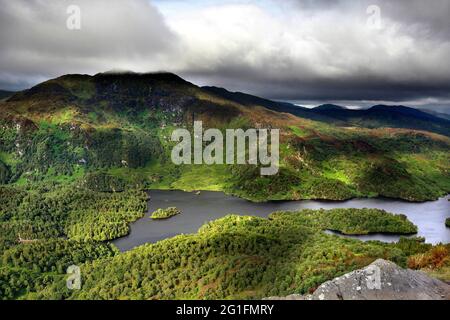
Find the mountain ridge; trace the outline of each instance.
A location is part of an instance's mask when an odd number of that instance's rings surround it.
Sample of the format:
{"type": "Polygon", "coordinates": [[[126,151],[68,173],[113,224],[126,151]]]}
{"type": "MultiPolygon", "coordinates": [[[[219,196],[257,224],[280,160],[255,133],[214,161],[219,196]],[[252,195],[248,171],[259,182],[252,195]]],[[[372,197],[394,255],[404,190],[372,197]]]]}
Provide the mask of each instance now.
{"type": "Polygon", "coordinates": [[[376,105],[368,109],[358,109],[360,110],[328,108],[323,109],[312,109],[313,112],[321,114],[331,118],[335,118],[352,125],[369,128],[386,127],[401,128],[430,131],[445,135],[450,137],[450,120],[444,119],[411,107],[401,106],[376,105]]]}
{"type": "Polygon", "coordinates": [[[378,259],[365,268],[353,271],[342,276],[333,279],[320,285],[312,294],[304,296],[297,294],[284,297],[275,297],[267,298],[266,300],[450,300],[450,286],[444,282],[429,276],[424,273],[419,271],[401,268],[391,261],[387,261],[382,259],[378,259]]]}
{"type": "MultiPolygon", "coordinates": [[[[370,129],[322,114],[323,110],[314,111],[241,93],[234,93],[218,88],[201,88],[171,73],[143,74],[124,74],[108,73],[94,75],[68,75],[55,78],[16,94],[0,104],[0,183],[32,183],[40,181],[75,182],[89,173],[100,173],[104,176],[94,181],[115,181],[121,189],[125,185],[140,185],[143,189],[153,188],[222,191],[254,201],[315,199],[342,200],[356,197],[383,196],[415,201],[435,199],[450,191],[450,181],[448,169],[450,138],[423,130],[381,127],[370,129]],[[230,128],[280,128],[280,173],[271,177],[261,177],[257,166],[247,165],[225,166],[174,166],[169,159],[173,144],[169,139],[174,128],[192,129],[193,121],[203,121],[203,127],[224,130],[230,128]]],[[[326,112],[342,112],[354,114],[353,110],[330,110],[326,112]]]]}
{"type": "MultiPolygon", "coordinates": [[[[7,98],[7,102],[18,102],[34,97],[41,100],[46,100],[45,94],[50,94],[52,102],[59,99],[64,103],[69,103],[79,97],[85,98],[89,95],[81,90],[88,90],[88,84],[83,88],[77,88],[75,84],[71,89],[64,88],[59,82],[86,82],[95,87],[100,91],[106,91],[105,98],[111,100],[114,96],[115,92],[108,87],[108,83],[115,81],[119,83],[115,89],[119,88],[125,84],[129,85],[141,83],[141,89],[134,93],[130,90],[124,90],[129,95],[139,98],[149,94],[151,92],[143,90],[142,86],[160,84],[185,87],[191,90],[203,91],[218,97],[247,107],[254,106],[261,106],[273,111],[291,114],[295,116],[315,121],[323,122],[339,126],[356,126],[369,128],[388,127],[430,131],[450,136],[450,120],[442,117],[413,108],[399,105],[395,106],[381,105],[376,105],[366,109],[355,110],[332,104],[323,104],[311,109],[285,102],[275,101],[241,92],[231,92],[224,88],[209,86],[199,87],[183,79],[175,74],[167,72],[144,73],[124,72],[117,72],[112,71],[94,75],[70,74],[46,81],[29,89],[10,94],[7,98]]],[[[119,101],[115,104],[124,103],[119,101]]]]}
{"type": "Polygon", "coordinates": [[[323,104],[311,109],[284,102],[279,102],[255,96],[240,92],[231,92],[223,88],[215,87],[202,87],[207,90],[224,98],[247,105],[254,104],[259,104],[269,109],[279,112],[289,113],[296,116],[316,121],[335,124],[339,126],[357,126],[369,128],[386,127],[401,128],[430,131],[450,136],[450,120],[433,115],[414,108],[403,106],[398,106],[376,105],[368,109],[362,109],[356,110],[333,104],[323,104]]]}
{"type": "Polygon", "coordinates": [[[323,104],[318,106],[314,108],[312,109],[314,110],[345,110],[348,108],[339,105],[331,104],[323,104]]]}

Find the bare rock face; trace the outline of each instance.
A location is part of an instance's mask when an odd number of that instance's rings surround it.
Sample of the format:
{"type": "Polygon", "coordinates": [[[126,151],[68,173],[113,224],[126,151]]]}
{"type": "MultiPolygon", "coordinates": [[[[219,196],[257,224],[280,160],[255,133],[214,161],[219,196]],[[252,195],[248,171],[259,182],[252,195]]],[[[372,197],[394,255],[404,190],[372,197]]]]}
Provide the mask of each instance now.
{"type": "Polygon", "coordinates": [[[297,295],[293,295],[282,298],[273,298],[271,299],[292,300],[450,300],[450,285],[436,279],[429,277],[425,273],[401,268],[391,262],[380,259],[363,269],[357,270],[334,279],[323,284],[311,295],[305,296],[297,295]]]}

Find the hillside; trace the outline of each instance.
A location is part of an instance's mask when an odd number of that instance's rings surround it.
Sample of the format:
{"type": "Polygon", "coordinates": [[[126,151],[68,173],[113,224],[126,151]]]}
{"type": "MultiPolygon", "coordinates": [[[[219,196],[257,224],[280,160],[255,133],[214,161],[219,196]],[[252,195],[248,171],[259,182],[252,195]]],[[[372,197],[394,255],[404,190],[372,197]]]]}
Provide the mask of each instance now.
{"type": "Polygon", "coordinates": [[[365,128],[401,128],[417,130],[424,130],[450,136],[450,120],[446,114],[437,114],[403,106],[390,106],[380,105],[367,109],[348,109],[342,106],[331,104],[324,104],[311,109],[289,103],[274,101],[239,92],[230,92],[223,88],[211,87],[202,87],[206,90],[225,99],[248,106],[253,105],[259,105],[275,111],[289,113],[302,118],[318,121],[342,127],[346,127],[353,126],[365,128]]]}
{"type": "MultiPolygon", "coordinates": [[[[429,132],[387,128],[373,129],[341,127],[284,112],[293,106],[255,97],[211,88],[201,88],[173,74],[104,73],[95,75],[66,75],[40,84],[28,90],[16,94],[0,104],[0,183],[19,185],[38,182],[71,183],[83,180],[86,173],[95,173],[102,176],[92,183],[105,191],[105,186],[138,185],[143,188],[153,188],[195,190],[219,190],[257,201],[289,199],[331,199],[336,200],[378,195],[416,201],[434,199],[450,191],[449,154],[450,138],[429,132]],[[258,168],[250,165],[174,166],[169,157],[172,144],[169,140],[172,129],[179,127],[192,128],[193,120],[203,120],[205,128],[281,128],[281,161],[279,175],[261,178],[258,168]]],[[[434,120],[431,114],[422,122],[434,120]]],[[[390,112],[376,108],[372,112],[390,112]]],[[[402,109],[402,115],[411,116],[402,109]]]]}
{"type": "Polygon", "coordinates": [[[423,112],[428,113],[435,116],[439,118],[444,118],[442,119],[450,120],[450,114],[446,113],[431,111],[433,110],[423,109],[418,109],[423,112]]]}
{"type": "MultiPolygon", "coordinates": [[[[389,232],[408,233],[415,230],[415,226],[403,217],[374,209],[305,210],[294,212],[278,212],[271,215],[269,219],[231,215],[204,225],[195,234],[181,235],[153,244],[147,244],[124,253],[119,253],[107,244],[93,241],[101,238],[91,238],[91,232],[96,230],[96,237],[113,230],[111,224],[103,226],[107,216],[116,215],[113,207],[122,208],[128,196],[78,192],[76,196],[67,198],[69,190],[38,193],[31,203],[19,197],[12,197],[26,206],[41,203],[67,204],[63,207],[53,206],[52,210],[60,219],[55,226],[67,226],[60,233],[68,238],[48,239],[51,234],[27,235],[41,240],[28,244],[14,244],[1,251],[0,262],[0,297],[10,299],[19,297],[27,299],[144,299],[252,299],[294,293],[306,293],[326,281],[350,271],[363,267],[381,256],[405,267],[411,256],[427,253],[432,247],[416,239],[402,239],[399,243],[389,244],[378,242],[367,243],[325,234],[323,230],[330,228],[343,230],[357,226],[361,232],[389,232]],[[75,262],[83,271],[83,290],[67,290],[65,278],[65,268],[75,262]],[[90,219],[89,208],[96,199],[100,200],[102,222],[90,219]],[[79,201],[81,195],[87,201],[79,201]],[[348,217],[343,222],[342,216],[348,217]]],[[[443,262],[448,263],[448,255],[440,257],[443,262]]],[[[59,228],[48,229],[55,234],[59,228]]],[[[21,213],[14,210],[14,214],[19,218],[21,213]]]]}
{"type": "Polygon", "coordinates": [[[394,106],[378,105],[367,109],[355,110],[351,110],[343,108],[324,108],[319,107],[312,110],[315,113],[345,122],[351,125],[368,128],[380,128],[384,127],[401,128],[406,128],[418,130],[424,130],[450,136],[450,120],[441,118],[429,113],[424,112],[416,109],[403,106],[394,106]]]}
{"type": "Polygon", "coordinates": [[[13,95],[15,93],[11,91],[0,90],[0,100],[6,99],[7,98],[13,95]]]}

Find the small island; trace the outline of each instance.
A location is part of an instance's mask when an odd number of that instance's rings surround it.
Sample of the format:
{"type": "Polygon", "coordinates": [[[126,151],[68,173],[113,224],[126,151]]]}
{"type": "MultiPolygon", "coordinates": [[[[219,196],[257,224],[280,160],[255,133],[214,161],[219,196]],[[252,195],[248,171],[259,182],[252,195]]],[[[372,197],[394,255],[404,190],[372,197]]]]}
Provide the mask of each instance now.
{"type": "Polygon", "coordinates": [[[160,208],[153,212],[151,216],[151,219],[157,220],[162,219],[167,219],[176,215],[181,214],[181,211],[175,207],[168,207],[170,208],[162,209],[160,208]]]}
{"type": "Polygon", "coordinates": [[[445,223],[446,227],[449,227],[450,229],[450,218],[447,218],[445,223]]]}

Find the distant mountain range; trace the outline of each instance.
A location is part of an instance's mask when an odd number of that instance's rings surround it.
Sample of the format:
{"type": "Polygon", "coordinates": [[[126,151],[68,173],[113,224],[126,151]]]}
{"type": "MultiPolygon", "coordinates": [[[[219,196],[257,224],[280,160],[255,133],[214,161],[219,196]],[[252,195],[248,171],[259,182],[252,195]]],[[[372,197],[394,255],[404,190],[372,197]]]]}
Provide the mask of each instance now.
{"type": "Polygon", "coordinates": [[[353,110],[342,108],[327,108],[319,107],[311,110],[316,113],[348,123],[350,125],[371,128],[387,127],[406,128],[430,131],[446,135],[450,135],[450,121],[416,109],[403,106],[395,106],[377,105],[367,109],[353,110]]]}
{"type": "Polygon", "coordinates": [[[431,114],[437,117],[445,119],[450,120],[450,114],[441,112],[437,112],[432,110],[422,109],[417,109],[423,112],[431,114]]]}
{"type": "Polygon", "coordinates": [[[429,131],[450,136],[450,115],[428,112],[404,106],[397,106],[377,105],[367,109],[348,109],[342,106],[331,104],[324,104],[312,109],[299,106],[289,103],[272,101],[247,94],[238,92],[230,92],[223,88],[211,87],[203,87],[203,89],[227,99],[246,105],[261,105],[274,111],[290,113],[296,116],[309,119],[333,124],[339,126],[353,126],[369,128],[381,128],[385,127],[400,128],[404,128],[429,131]]]}
{"type": "MultiPolygon", "coordinates": [[[[232,92],[220,87],[208,86],[200,88],[206,91],[222,98],[247,106],[262,106],[268,109],[279,112],[288,113],[302,118],[329,123],[339,126],[354,126],[370,128],[390,127],[397,128],[405,128],[429,131],[450,136],[450,115],[429,110],[417,109],[399,105],[400,106],[377,105],[367,109],[349,109],[343,106],[332,104],[324,104],[311,109],[290,103],[271,100],[240,92],[232,92]]],[[[14,95],[13,91],[0,90],[0,100],[6,99],[14,95]]]]}
{"type": "Polygon", "coordinates": [[[240,92],[231,92],[223,88],[215,87],[210,87],[206,86],[201,88],[213,94],[234,102],[248,106],[254,106],[258,105],[274,111],[288,113],[303,118],[319,121],[330,122],[337,121],[336,125],[345,125],[342,121],[337,120],[321,114],[312,112],[311,109],[285,102],[274,101],[262,98],[248,94],[240,92]]]}

